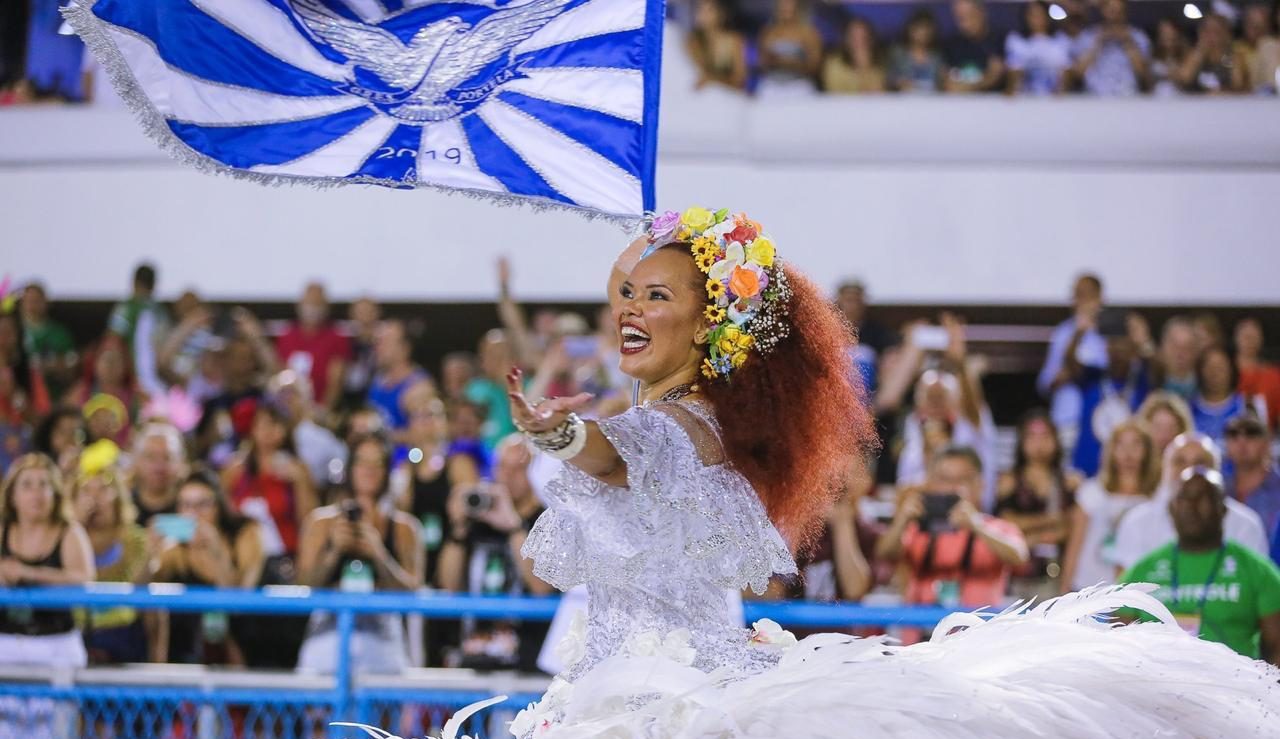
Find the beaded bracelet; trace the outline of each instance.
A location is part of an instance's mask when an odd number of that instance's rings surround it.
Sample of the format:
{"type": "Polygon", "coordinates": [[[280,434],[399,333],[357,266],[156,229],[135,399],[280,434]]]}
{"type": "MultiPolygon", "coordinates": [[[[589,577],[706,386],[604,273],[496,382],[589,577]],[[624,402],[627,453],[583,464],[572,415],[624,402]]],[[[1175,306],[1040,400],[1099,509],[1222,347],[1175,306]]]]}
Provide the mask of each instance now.
{"type": "Polygon", "coordinates": [[[586,445],[587,435],[585,422],[575,413],[570,413],[562,423],[555,428],[545,432],[524,432],[534,446],[553,457],[563,460],[568,460],[578,455],[586,445]]]}

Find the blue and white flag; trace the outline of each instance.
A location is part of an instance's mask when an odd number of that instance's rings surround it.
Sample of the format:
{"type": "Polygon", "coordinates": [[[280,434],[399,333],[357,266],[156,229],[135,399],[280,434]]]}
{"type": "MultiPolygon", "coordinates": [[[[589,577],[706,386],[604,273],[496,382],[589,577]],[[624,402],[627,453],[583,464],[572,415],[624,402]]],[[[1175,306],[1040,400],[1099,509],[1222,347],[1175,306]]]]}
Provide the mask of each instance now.
{"type": "Polygon", "coordinates": [[[65,11],[70,24],[84,38],[152,135],[180,158],[204,168],[268,182],[369,183],[395,187],[433,187],[547,205],[561,205],[621,218],[636,218],[653,207],[663,0],[78,0],[65,11]]]}

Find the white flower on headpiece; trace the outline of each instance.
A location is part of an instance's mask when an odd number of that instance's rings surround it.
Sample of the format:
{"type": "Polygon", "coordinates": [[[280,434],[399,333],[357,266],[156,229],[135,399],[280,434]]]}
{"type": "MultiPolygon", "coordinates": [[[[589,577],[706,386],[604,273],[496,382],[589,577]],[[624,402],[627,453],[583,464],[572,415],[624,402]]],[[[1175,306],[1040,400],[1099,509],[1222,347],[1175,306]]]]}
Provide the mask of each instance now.
{"type": "Polygon", "coordinates": [[[708,236],[718,239],[723,237],[734,229],[737,226],[732,218],[727,218],[722,222],[715,225],[705,232],[708,236]]]}
{"type": "Polygon", "coordinates": [[[727,281],[732,274],[734,269],[741,266],[745,263],[745,249],[739,242],[733,242],[727,245],[724,258],[712,266],[708,274],[709,279],[723,282],[727,281]]]}
{"type": "Polygon", "coordinates": [[[754,318],[757,312],[755,304],[748,303],[746,310],[739,310],[740,301],[730,304],[727,308],[727,316],[730,321],[739,326],[743,326],[754,318]]]}
{"type": "Polygon", "coordinates": [[[777,622],[766,618],[753,623],[753,629],[749,641],[754,645],[768,647],[779,650],[785,649],[797,645],[797,640],[794,634],[781,628],[777,622]]]}

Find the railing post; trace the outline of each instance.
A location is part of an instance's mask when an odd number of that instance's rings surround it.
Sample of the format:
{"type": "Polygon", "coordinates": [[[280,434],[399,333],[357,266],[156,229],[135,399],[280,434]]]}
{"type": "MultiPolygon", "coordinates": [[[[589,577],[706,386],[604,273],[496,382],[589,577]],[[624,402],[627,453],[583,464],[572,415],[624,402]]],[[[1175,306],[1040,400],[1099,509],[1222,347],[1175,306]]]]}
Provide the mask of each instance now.
{"type": "Polygon", "coordinates": [[[338,650],[335,688],[336,692],[333,721],[341,721],[352,720],[351,712],[353,701],[353,688],[351,657],[351,644],[355,623],[355,614],[348,605],[337,611],[337,620],[338,650]]]}

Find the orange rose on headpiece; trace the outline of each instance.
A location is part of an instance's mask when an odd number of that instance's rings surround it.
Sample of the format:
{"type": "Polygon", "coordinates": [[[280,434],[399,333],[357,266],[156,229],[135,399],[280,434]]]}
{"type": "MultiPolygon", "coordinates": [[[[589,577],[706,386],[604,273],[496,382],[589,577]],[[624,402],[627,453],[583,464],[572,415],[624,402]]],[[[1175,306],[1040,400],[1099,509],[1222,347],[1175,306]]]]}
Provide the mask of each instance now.
{"type": "Polygon", "coordinates": [[[729,288],[738,298],[753,298],[760,292],[759,276],[752,270],[737,266],[733,271],[729,283],[729,288]]]}

